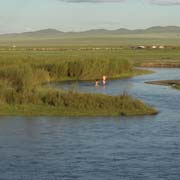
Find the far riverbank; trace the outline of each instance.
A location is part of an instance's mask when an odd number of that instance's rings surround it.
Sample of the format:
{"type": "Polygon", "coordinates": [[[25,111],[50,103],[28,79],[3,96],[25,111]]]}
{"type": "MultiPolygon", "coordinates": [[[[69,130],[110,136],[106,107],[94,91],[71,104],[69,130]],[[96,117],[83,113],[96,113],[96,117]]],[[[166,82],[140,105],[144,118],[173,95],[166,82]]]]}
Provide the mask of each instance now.
{"type": "Polygon", "coordinates": [[[180,89],[180,80],[163,80],[159,81],[149,81],[144,83],[157,85],[169,86],[174,87],[172,88],[180,89]]]}

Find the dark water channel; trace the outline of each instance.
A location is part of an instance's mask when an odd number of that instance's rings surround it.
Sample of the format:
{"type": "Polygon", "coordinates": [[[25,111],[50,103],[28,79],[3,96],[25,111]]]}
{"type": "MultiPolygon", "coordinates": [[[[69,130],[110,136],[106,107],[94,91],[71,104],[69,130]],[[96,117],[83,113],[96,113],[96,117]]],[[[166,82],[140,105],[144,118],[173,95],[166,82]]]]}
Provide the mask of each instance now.
{"type": "MultiPolygon", "coordinates": [[[[120,94],[126,91],[136,97],[156,107],[159,111],[158,116],[128,117],[101,117],[95,118],[88,117],[84,118],[42,117],[0,117],[0,179],[5,180],[72,180],[163,180],[180,180],[180,91],[168,87],[146,84],[143,83],[146,81],[175,79],[180,79],[180,69],[153,69],[157,72],[154,74],[146,75],[124,80],[114,80],[110,81],[105,89],[102,87],[95,88],[93,82],[77,82],[74,86],[80,91],[85,92],[110,94],[115,95],[120,94]]],[[[67,89],[73,87],[71,82],[66,84],[55,84],[54,86],[67,89]]]]}

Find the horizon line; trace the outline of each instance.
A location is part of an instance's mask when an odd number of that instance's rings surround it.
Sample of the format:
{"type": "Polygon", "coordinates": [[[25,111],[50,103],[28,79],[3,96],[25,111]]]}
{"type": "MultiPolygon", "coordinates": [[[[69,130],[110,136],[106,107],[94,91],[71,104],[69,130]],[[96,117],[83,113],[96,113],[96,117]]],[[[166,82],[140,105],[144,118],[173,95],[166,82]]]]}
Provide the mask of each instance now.
{"type": "Polygon", "coordinates": [[[102,30],[107,31],[111,31],[124,30],[122,29],[131,31],[142,30],[147,30],[151,28],[159,27],[162,28],[173,27],[180,28],[180,26],[176,25],[153,25],[155,26],[151,26],[144,28],[128,28],[122,27],[113,29],[107,28],[93,28],[85,30],[80,31],[82,30],[76,31],[77,30],[67,31],[63,31],[57,28],[45,28],[34,30],[29,31],[15,32],[4,33],[0,33],[0,35],[7,35],[16,34],[31,33],[42,31],[48,30],[52,30],[63,33],[82,33],[90,31],[102,30]]]}

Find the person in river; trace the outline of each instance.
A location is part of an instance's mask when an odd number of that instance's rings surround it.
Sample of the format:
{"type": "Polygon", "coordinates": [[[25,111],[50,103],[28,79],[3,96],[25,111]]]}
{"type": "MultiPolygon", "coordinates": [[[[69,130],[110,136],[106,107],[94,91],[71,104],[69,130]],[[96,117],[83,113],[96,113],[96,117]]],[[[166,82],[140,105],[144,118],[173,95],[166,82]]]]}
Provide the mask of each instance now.
{"type": "Polygon", "coordinates": [[[95,85],[97,88],[99,86],[99,82],[97,78],[96,80],[95,85]]]}
{"type": "Polygon", "coordinates": [[[103,86],[107,86],[106,85],[107,76],[103,75],[102,80],[103,86]]]}

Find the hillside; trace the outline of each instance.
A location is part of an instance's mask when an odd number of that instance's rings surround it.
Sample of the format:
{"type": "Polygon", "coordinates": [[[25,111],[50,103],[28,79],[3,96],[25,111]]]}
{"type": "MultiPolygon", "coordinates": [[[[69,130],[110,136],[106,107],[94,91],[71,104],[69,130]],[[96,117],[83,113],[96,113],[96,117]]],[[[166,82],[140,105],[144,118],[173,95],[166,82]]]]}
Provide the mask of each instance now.
{"type": "Polygon", "coordinates": [[[63,32],[59,30],[53,29],[45,29],[36,31],[19,33],[8,34],[4,34],[0,35],[0,37],[6,36],[47,36],[62,35],[83,34],[93,34],[91,35],[98,34],[133,34],[137,34],[154,33],[180,33],[180,27],[176,26],[168,26],[164,27],[160,26],[155,26],[145,29],[141,29],[129,30],[131,29],[122,28],[114,30],[98,29],[93,29],[85,31],[79,32],[63,32]]]}
{"type": "Polygon", "coordinates": [[[8,34],[0,34],[0,47],[8,47],[14,45],[23,47],[31,46],[35,47],[44,46],[75,46],[118,46],[145,45],[161,44],[166,45],[180,46],[180,27],[174,26],[169,26],[163,27],[159,26],[156,26],[145,29],[139,29],[131,30],[123,28],[118,29],[114,30],[98,29],[94,29],[86,31],[78,32],[64,32],[54,29],[47,29],[29,32],[18,33],[8,34]]]}

